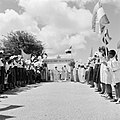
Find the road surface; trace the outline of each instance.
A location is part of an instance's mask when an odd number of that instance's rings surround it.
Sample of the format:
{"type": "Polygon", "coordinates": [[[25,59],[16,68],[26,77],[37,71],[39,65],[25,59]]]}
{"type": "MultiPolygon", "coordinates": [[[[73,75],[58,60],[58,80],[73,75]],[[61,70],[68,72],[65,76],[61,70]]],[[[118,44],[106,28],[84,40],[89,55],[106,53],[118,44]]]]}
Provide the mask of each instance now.
{"type": "Polygon", "coordinates": [[[105,100],[105,98],[101,97],[101,95],[95,92],[94,93],[94,89],[85,84],[70,82],[51,82],[49,83],[43,83],[32,85],[31,85],[10,91],[7,92],[0,97],[0,120],[120,120],[120,105],[114,104],[116,103],[111,103],[109,100],[105,100]]]}

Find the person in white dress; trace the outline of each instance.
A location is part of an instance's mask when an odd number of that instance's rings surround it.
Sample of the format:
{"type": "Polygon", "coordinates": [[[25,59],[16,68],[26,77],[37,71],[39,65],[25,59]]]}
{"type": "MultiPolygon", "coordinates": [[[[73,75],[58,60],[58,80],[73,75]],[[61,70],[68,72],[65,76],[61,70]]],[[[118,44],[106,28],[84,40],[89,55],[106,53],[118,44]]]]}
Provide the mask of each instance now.
{"type": "Polygon", "coordinates": [[[67,65],[64,65],[65,77],[65,81],[69,80],[68,79],[68,70],[66,66],[67,65]]]}
{"type": "Polygon", "coordinates": [[[85,68],[83,64],[81,67],[81,78],[82,82],[85,82],[85,68]]]}
{"type": "Polygon", "coordinates": [[[81,80],[81,67],[82,66],[78,65],[78,75],[79,83],[81,80]]]}
{"type": "Polygon", "coordinates": [[[56,65],[54,72],[54,82],[57,82],[59,79],[59,72],[56,65]]]}
{"type": "Polygon", "coordinates": [[[65,80],[65,72],[64,67],[62,67],[61,74],[61,80],[65,80]]]}
{"type": "Polygon", "coordinates": [[[84,65],[78,65],[78,74],[79,82],[85,82],[85,70],[84,65]]]}
{"type": "Polygon", "coordinates": [[[54,75],[53,70],[50,70],[50,81],[54,81],[54,75]]]}
{"type": "Polygon", "coordinates": [[[112,92],[112,80],[113,78],[112,73],[109,68],[110,65],[111,67],[111,62],[109,57],[108,59],[106,69],[106,71],[105,71],[107,75],[106,74],[106,79],[105,83],[106,87],[106,94],[107,92],[106,98],[110,100],[113,99],[112,92]]]}
{"type": "Polygon", "coordinates": [[[113,75],[113,80],[115,91],[116,94],[115,99],[114,99],[110,102],[116,102],[118,105],[120,102],[120,61],[117,60],[116,55],[116,51],[114,50],[110,50],[109,52],[110,62],[109,69],[112,71],[113,75]]]}
{"type": "Polygon", "coordinates": [[[107,78],[108,72],[106,64],[107,62],[106,56],[108,55],[108,49],[103,46],[99,49],[102,49],[100,50],[101,54],[99,55],[101,63],[100,70],[100,79],[102,87],[102,91],[99,93],[104,94],[106,93],[106,85],[105,85],[107,78]],[[107,52],[107,53],[106,54],[106,52],[107,52]]]}

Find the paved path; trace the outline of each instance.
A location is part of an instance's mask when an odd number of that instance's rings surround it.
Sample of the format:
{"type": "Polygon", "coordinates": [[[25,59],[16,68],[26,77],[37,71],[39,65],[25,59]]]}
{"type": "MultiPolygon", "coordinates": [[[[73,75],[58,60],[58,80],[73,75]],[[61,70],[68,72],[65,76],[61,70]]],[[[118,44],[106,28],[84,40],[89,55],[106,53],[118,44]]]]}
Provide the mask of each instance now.
{"type": "Polygon", "coordinates": [[[0,98],[1,102],[0,103],[0,120],[29,120],[120,120],[120,105],[118,105],[107,100],[106,100],[97,93],[93,91],[95,90],[90,88],[89,87],[89,86],[78,83],[62,82],[58,82],[54,83],[42,83],[18,89],[11,92],[8,92],[1,96],[6,96],[9,98],[0,98]]]}

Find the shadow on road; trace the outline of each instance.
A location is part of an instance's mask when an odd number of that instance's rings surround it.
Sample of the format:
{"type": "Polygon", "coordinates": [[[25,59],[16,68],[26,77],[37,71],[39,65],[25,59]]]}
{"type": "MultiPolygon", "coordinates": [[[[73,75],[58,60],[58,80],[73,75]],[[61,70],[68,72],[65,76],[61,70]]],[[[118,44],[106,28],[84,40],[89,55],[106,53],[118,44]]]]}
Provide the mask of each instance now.
{"type": "MultiPolygon", "coordinates": [[[[21,105],[9,105],[9,106],[2,108],[0,108],[0,112],[14,109],[22,107],[25,107],[21,105]]],[[[5,120],[11,118],[15,118],[15,116],[2,115],[0,115],[0,120],[5,120]]]]}
{"type": "Polygon", "coordinates": [[[0,96],[0,98],[9,98],[6,96],[0,96]]]}
{"type": "MultiPolygon", "coordinates": [[[[39,83],[38,84],[34,84],[28,85],[24,87],[17,88],[10,90],[7,91],[0,95],[0,99],[4,99],[8,98],[8,95],[18,95],[18,93],[24,92],[28,92],[26,91],[30,90],[34,88],[36,88],[43,85],[39,83]]],[[[1,101],[0,100],[0,102],[1,102],[1,101]]],[[[0,120],[1,120],[1,119],[0,118],[0,120]]]]}
{"type": "MultiPolygon", "coordinates": [[[[39,84],[30,84],[32,85],[28,85],[24,87],[16,88],[12,90],[9,90],[3,93],[2,95],[18,95],[18,93],[23,92],[28,92],[26,91],[30,90],[34,88],[36,88],[43,85],[39,84]]],[[[0,98],[7,98],[7,96],[0,96],[0,98]]]]}
{"type": "Polygon", "coordinates": [[[11,118],[16,118],[14,116],[2,115],[0,115],[0,120],[5,120],[11,118]]]}
{"type": "MultiPolygon", "coordinates": [[[[4,108],[0,108],[0,111],[5,111],[18,108],[23,107],[25,106],[17,105],[10,105],[4,108]]],[[[1,119],[0,118],[0,120],[1,120],[1,119]]]]}

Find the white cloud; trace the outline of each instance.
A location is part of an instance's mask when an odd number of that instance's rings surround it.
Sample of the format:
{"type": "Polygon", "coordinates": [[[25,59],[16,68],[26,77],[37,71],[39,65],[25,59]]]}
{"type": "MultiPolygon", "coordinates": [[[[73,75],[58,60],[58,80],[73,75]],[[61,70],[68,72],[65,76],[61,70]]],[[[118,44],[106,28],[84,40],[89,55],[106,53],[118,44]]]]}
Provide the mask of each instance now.
{"type": "Polygon", "coordinates": [[[87,3],[95,0],[19,0],[19,5],[23,7],[24,11],[22,14],[18,14],[16,11],[12,10],[6,10],[5,13],[0,13],[0,33],[1,35],[11,31],[12,30],[25,30],[29,32],[31,32],[37,35],[38,39],[42,40],[45,45],[46,51],[50,54],[48,55],[64,54],[65,50],[71,46],[72,44],[74,51],[74,55],[78,56],[77,55],[77,52],[85,48],[87,43],[86,38],[86,36],[90,37],[92,33],[91,30],[91,24],[92,16],[91,12],[83,7],[82,6],[87,3]],[[78,9],[75,7],[72,8],[68,6],[66,2],[63,1],[72,1],[80,4],[80,8],[78,9]]]}
{"type": "Polygon", "coordinates": [[[103,4],[104,3],[111,3],[109,4],[114,5],[118,8],[115,9],[120,10],[120,0],[101,0],[103,4]]]}
{"type": "Polygon", "coordinates": [[[26,13],[28,14],[37,21],[37,23],[44,26],[41,30],[39,36],[40,40],[44,40],[43,41],[48,49],[47,50],[50,54],[54,55],[55,54],[64,54],[65,49],[66,49],[71,45],[73,45],[75,50],[84,48],[86,43],[85,38],[86,34],[82,35],[81,33],[85,31],[89,31],[91,28],[91,23],[92,15],[89,10],[87,10],[83,8],[79,9],[73,8],[68,7],[66,2],[63,1],[65,0],[20,0],[19,5],[23,7],[24,8],[26,13]],[[67,36],[70,36],[73,35],[69,40],[67,36]]]}
{"type": "Polygon", "coordinates": [[[32,19],[31,17],[24,13],[25,14],[20,15],[16,12],[13,10],[6,10],[5,13],[0,13],[0,27],[1,25],[0,30],[0,35],[7,35],[5,34],[11,31],[18,30],[26,30],[33,33],[37,33],[39,32],[39,28],[37,28],[37,22],[32,19]]]}
{"type": "MultiPolygon", "coordinates": [[[[79,6],[80,7],[84,7],[84,5],[90,2],[95,2],[95,3],[99,1],[97,0],[62,0],[65,1],[75,4],[73,5],[77,7],[79,6]]],[[[120,10],[120,0],[101,0],[102,3],[108,3],[112,5],[115,5],[116,7],[116,9],[120,10]]]]}
{"type": "Polygon", "coordinates": [[[69,7],[76,7],[77,9],[84,8],[84,5],[90,2],[93,2],[95,0],[64,0],[62,1],[66,1],[69,7]]]}
{"type": "MultiPolygon", "coordinates": [[[[84,8],[84,5],[88,3],[89,2],[97,2],[96,0],[19,0],[19,4],[22,8],[23,6],[24,11],[22,14],[18,14],[16,11],[12,10],[6,10],[5,13],[0,13],[0,35],[3,35],[12,30],[25,30],[29,32],[31,32],[37,35],[40,40],[42,40],[45,45],[46,49],[46,50],[50,55],[63,54],[64,54],[65,49],[69,48],[72,44],[74,51],[74,55],[78,56],[80,49],[84,49],[86,45],[87,41],[86,40],[86,36],[88,37],[92,37],[96,39],[96,38],[91,31],[91,25],[92,15],[90,11],[84,8]],[[79,5],[79,8],[72,6],[74,7],[69,7],[67,3],[71,1],[72,1],[73,5],[79,5]],[[77,3],[75,4],[73,4],[73,3],[77,3]]],[[[115,5],[120,6],[120,0],[102,0],[103,3],[110,3],[115,5]]]]}

